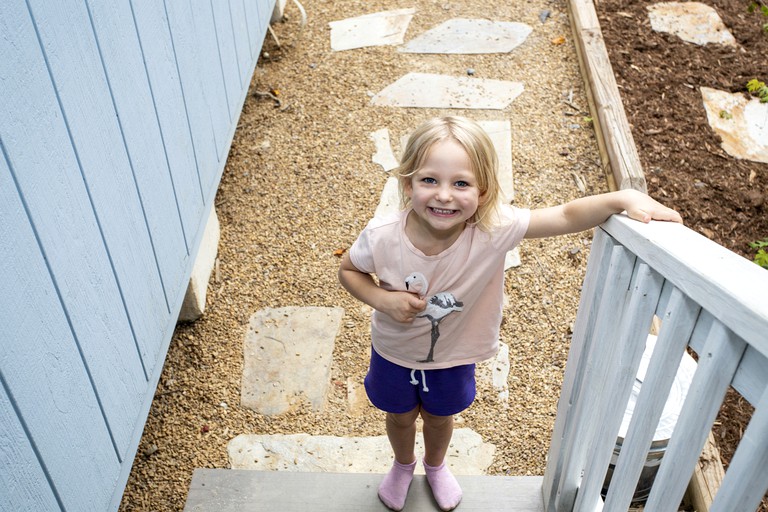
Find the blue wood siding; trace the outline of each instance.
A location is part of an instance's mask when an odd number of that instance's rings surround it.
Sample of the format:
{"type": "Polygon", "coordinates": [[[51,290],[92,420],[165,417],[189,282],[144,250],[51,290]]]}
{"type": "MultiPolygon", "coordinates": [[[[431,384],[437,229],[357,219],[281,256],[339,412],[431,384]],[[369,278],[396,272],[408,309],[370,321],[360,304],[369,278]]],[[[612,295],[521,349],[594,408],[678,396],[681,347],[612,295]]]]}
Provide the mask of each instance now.
{"type": "Polygon", "coordinates": [[[118,509],[204,229],[275,0],[6,0],[0,7],[0,326],[0,510],[113,510],[118,509]]]}

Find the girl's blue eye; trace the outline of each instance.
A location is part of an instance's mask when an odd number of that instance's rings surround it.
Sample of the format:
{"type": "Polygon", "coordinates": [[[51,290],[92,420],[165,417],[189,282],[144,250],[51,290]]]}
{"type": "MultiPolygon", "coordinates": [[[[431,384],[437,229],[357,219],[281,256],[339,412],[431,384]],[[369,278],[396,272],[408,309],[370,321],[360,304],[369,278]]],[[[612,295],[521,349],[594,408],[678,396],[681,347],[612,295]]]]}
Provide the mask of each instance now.
{"type": "Polygon", "coordinates": [[[437,181],[433,178],[429,177],[426,177],[421,180],[424,182],[430,184],[435,184],[436,182],[437,181]]]}
{"type": "Polygon", "coordinates": [[[469,186],[469,183],[465,181],[457,181],[454,185],[460,188],[464,188],[469,186]]]}

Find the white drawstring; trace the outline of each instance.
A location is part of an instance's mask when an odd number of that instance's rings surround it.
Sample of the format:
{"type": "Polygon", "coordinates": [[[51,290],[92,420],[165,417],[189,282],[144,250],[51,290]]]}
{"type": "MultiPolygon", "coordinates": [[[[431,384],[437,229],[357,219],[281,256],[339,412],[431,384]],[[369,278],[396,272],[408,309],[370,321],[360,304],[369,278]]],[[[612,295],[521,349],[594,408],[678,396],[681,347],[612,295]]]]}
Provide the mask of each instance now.
{"type": "MultiPolygon", "coordinates": [[[[421,377],[424,393],[429,392],[429,388],[427,387],[425,374],[425,370],[419,370],[421,373],[421,377]]],[[[419,381],[415,377],[416,369],[412,369],[410,375],[410,383],[413,385],[418,385],[419,381]]]]}

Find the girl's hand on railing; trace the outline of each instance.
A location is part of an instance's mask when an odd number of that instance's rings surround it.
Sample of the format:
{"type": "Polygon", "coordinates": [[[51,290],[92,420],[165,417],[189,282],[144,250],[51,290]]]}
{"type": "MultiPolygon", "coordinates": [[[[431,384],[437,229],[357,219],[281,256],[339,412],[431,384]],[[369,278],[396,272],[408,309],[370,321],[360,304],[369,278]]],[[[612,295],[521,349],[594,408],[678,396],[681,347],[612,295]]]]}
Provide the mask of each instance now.
{"type": "Polygon", "coordinates": [[[625,190],[620,192],[625,196],[625,209],[629,217],[640,222],[647,223],[653,220],[666,221],[682,223],[682,218],[678,212],[661,204],[649,196],[641,192],[633,190],[625,190]]]}

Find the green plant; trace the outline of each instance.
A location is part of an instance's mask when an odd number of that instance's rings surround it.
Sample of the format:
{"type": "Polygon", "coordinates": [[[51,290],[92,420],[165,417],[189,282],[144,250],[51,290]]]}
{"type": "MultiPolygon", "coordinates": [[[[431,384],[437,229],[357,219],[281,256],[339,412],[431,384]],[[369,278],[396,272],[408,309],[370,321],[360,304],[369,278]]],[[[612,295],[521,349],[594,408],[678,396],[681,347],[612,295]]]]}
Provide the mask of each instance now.
{"type": "MultiPolygon", "coordinates": [[[[768,6],[764,0],[754,0],[749,2],[748,10],[751,14],[757,10],[759,10],[764,16],[768,17],[768,6]]],[[[768,33],[768,23],[763,23],[762,27],[765,32],[768,33]]]]}
{"type": "Polygon", "coordinates": [[[763,82],[756,79],[751,79],[746,85],[748,91],[759,98],[761,103],[768,103],[768,86],[763,82]]]}
{"type": "Polygon", "coordinates": [[[750,248],[757,249],[757,251],[755,255],[753,261],[760,266],[768,270],[768,253],[765,248],[768,248],[768,237],[764,238],[764,239],[749,243],[750,248]]]}

